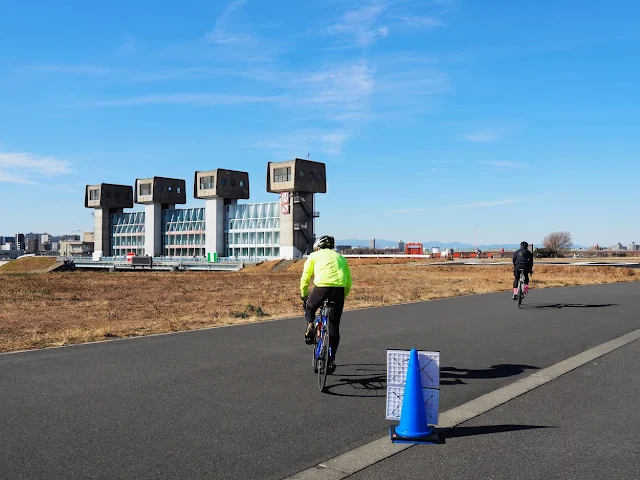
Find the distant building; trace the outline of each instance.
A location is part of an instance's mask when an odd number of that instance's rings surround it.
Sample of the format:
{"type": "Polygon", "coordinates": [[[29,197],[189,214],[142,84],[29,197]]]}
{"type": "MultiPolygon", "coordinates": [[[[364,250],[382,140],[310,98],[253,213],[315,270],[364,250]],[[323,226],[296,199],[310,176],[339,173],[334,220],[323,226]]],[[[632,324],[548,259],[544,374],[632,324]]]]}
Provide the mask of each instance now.
{"type": "Polygon", "coordinates": [[[370,240],[370,244],[369,248],[375,250],[376,246],[376,243],[375,238],[370,240]]]}
{"type": "Polygon", "coordinates": [[[69,256],[92,256],[94,248],[94,243],[88,243],[77,240],[71,241],[62,241],[60,244],[60,248],[59,252],[60,256],[68,257],[69,256]]]}
{"type": "Polygon", "coordinates": [[[25,252],[28,254],[34,254],[39,252],[39,248],[40,244],[39,238],[28,238],[25,243],[26,247],[25,248],[25,252]]]}
{"type": "Polygon", "coordinates": [[[9,251],[14,249],[14,245],[11,243],[3,243],[5,244],[0,245],[0,251],[9,251]]]}
{"type": "Polygon", "coordinates": [[[75,241],[77,242],[81,241],[81,237],[78,235],[63,235],[60,237],[60,241],[62,242],[67,241],[67,242],[71,241],[75,241]]]}
{"type": "Polygon", "coordinates": [[[628,250],[632,251],[636,251],[640,250],[640,245],[638,245],[634,242],[633,242],[629,245],[628,250]]]}
{"type": "Polygon", "coordinates": [[[398,243],[398,250],[401,250],[399,251],[404,252],[405,248],[405,242],[401,240],[398,243]]]}
{"type": "Polygon", "coordinates": [[[25,248],[25,235],[20,233],[15,235],[15,239],[14,246],[15,244],[17,250],[24,250],[25,248]]]}
{"type": "Polygon", "coordinates": [[[39,250],[41,252],[51,251],[52,236],[48,234],[45,233],[40,235],[40,239],[39,250]]]}
{"type": "Polygon", "coordinates": [[[336,251],[340,252],[338,253],[343,253],[347,251],[351,251],[353,249],[351,245],[337,245],[336,247],[336,251]]]}
{"type": "Polygon", "coordinates": [[[405,253],[411,255],[423,255],[424,253],[424,248],[423,244],[419,243],[407,243],[405,246],[405,253]]]}
{"type": "Polygon", "coordinates": [[[84,232],[83,235],[83,242],[88,243],[94,243],[95,239],[94,232],[84,232]]]}

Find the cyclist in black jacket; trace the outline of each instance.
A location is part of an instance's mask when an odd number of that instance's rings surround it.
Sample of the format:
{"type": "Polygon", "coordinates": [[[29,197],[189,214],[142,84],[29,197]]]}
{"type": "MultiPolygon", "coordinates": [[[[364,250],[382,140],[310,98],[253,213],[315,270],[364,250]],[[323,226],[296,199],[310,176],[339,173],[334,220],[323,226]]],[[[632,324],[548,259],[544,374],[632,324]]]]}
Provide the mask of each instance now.
{"type": "Polygon", "coordinates": [[[528,294],[529,274],[533,272],[533,254],[528,249],[528,243],[524,240],[520,245],[520,249],[514,253],[513,257],[514,271],[514,281],[513,285],[514,289],[513,300],[518,300],[517,290],[519,279],[519,270],[522,269],[525,277],[525,285],[524,294],[528,294]]]}

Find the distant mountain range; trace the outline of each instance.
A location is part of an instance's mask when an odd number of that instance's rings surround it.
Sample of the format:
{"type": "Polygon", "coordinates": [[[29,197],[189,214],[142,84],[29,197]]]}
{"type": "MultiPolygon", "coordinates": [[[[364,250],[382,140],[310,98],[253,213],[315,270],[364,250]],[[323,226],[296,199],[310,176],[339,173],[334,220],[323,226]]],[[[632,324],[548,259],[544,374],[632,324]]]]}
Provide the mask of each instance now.
{"type": "MultiPolygon", "coordinates": [[[[430,249],[434,247],[438,247],[441,249],[453,249],[457,251],[464,250],[475,250],[476,246],[472,244],[460,242],[448,242],[428,241],[426,242],[421,242],[425,248],[430,249]]],[[[345,239],[343,240],[336,240],[336,245],[350,245],[354,247],[370,247],[370,240],[350,239],[345,239]]],[[[480,250],[486,251],[491,250],[500,250],[501,248],[505,248],[505,250],[514,250],[519,248],[519,243],[517,244],[499,244],[479,245],[480,250]]],[[[398,241],[393,241],[381,239],[376,239],[375,241],[377,249],[384,249],[385,247],[398,248],[398,241]]],[[[573,247],[578,249],[583,247],[576,245],[573,247]]],[[[540,244],[534,244],[534,246],[541,246],[541,242],[540,244]]]]}

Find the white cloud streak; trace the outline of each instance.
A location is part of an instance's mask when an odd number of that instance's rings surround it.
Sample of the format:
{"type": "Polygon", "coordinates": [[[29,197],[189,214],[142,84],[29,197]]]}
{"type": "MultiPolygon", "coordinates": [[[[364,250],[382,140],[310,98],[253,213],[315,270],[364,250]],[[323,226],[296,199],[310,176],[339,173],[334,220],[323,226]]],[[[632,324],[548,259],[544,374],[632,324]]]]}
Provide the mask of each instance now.
{"type": "MultiPolygon", "coordinates": [[[[540,196],[521,197],[509,198],[495,201],[477,202],[465,204],[445,206],[441,208],[456,209],[464,209],[487,208],[520,203],[534,201],[542,199],[554,197],[558,195],[538,195],[540,196]]],[[[416,208],[414,209],[387,210],[388,213],[411,213],[427,211],[433,209],[423,208],[416,208]]]]}
{"type": "Polygon", "coordinates": [[[233,105],[238,105],[258,103],[275,102],[282,100],[282,97],[270,96],[235,95],[221,94],[161,94],[159,95],[146,95],[121,99],[90,102],[79,105],[85,108],[108,107],[129,107],[159,105],[186,105],[207,107],[208,106],[233,105]]]}
{"type": "Polygon", "coordinates": [[[0,183],[6,183],[29,184],[35,184],[35,182],[30,180],[23,175],[12,174],[5,172],[0,168],[0,183]]]}
{"type": "Polygon", "coordinates": [[[471,208],[483,208],[490,207],[513,204],[528,202],[544,199],[556,197],[559,195],[536,195],[538,196],[520,197],[510,198],[501,200],[493,201],[472,203],[452,206],[450,208],[458,209],[471,208]]]}
{"type": "Polygon", "coordinates": [[[529,164],[525,163],[509,161],[487,161],[485,162],[481,162],[482,165],[485,165],[499,169],[511,170],[516,169],[524,169],[529,168],[529,164]]]}
{"type": "Polygon", "coordinates": [[[480,143],[491,143],[499,141],[501,139],[501,135],[494,132],[482,131],[480,132],[476,132],[464,135],[464,139],[469,142],[480,143]]]}
{"type": "Polygon", "coordinates": [[[56,64],[44,64],[40,65],[32,65],[24,67],[24,69],[32,71],[47,73],[72,74],[77,74],[91,76],[108,76],[113,75],[116,73],[111,69],[95,65],[78,65],[56,64]]]}
{"type": "Polygon", "coordinates": [[[20,153],[0,153],[0,182],[9,183],[34,184],[35,183],[29,176],[56,176],[69,174],[73,172],[71,165],[67,162],[56,159],[52,157],[42,157],[22,152],[20,153]]]}
{"type": "Polygon", "coordinates": [[[440,21],[431,17],[407,16],[402,18],[402,23],[409,27],[423,29],[442,28],[447,26],[440,21]]]}
{"type": "Polygon", "coordinates": [[[213,31],[206,36],[207,40],[213,43],[220,44],[242,44],[253,43],[254,40],[252,36],[247,34],[238,34],[228,33],[227,29],[227,25],[232,14],[244,6],[248,0],[235,0],[228,4],[223,12],[216,21],[213,31]]]}
{"type": "Polygon", "coordinates": [[[271,135],[266,139],[256,142],[253,146],[256,148],[272,150],[278,156],[306,158],[308,152],[312,157],[319,152],[328,155],[337,156],[342,154],[344,146],[351,135],[347,132],[337,131],[307,130],[294,132],[290,134],[278,135],[271,135]]]}
{"type": "Polygon", "coordinates": [[[374,4],[365,6],[359,9],[346,12],[338,22],[330,26],[326,30],[327,34],[339,36],[352,37],[356,44],[363,47],[368,46],[374,43],[380,38],[386,38],[389,33],[389,28],[385,25],[380,24],[378,20],[385,8],[381,5],[374,4]]]}
{"type": "Polygon", "coordinates": [[[302,84],[308,95],[308,101],[330,110],[336,114],[352,114],[365,111],[370,107],[370,100],[375,88],[374,71],[365,64],[361,63],[356,65],[342,65],[312,74],[302,79],[302,84]]]}

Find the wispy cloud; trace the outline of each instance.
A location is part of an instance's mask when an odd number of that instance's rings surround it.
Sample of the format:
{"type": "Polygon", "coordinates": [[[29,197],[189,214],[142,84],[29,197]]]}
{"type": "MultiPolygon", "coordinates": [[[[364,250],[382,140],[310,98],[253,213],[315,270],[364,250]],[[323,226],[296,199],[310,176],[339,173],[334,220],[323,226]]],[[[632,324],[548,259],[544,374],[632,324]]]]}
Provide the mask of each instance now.
{"type": "Polygon", "coordinates": [[[230,33],[227,29],[227,25],[232,14],[244,6],[248,0],[235,0],[228,4],[224,11],[218,18],[215,23],[214,29],[206,36],[207,40],[213,43],[220,44],[241,44],[252,43],[254,40],[251,35],[244,33],[230,33]]]}
{"type": "Polygon", "coordinates": [[[469,142],[482,143],[491,143],[499,141],[501,139],[501,135],[497,132],[483,131],[478,131],[480,132],[475,132],[464,135],[464,139],[469,142]]]}
{"type": "Polygon", "coordinates": [[[0,168],[0,183],[7,183],[30,184],[35,184],[36,182],[30,180],[23,175],[13,174],[5,172],[0,168]]]}
{"type": "Polygon", "coordinates": [[[417,96],[442,94],[451,92],[452,88],[448,76],[442,72],[433,68],[405,68],[401,71],[388,73],[382,76],[377,83],[376,89],[378,93],[385,97],[392,95],[399,95],[412,97],[414,102],[417,96]]]}
{"type": "Polygon", "coordinates": [[[390,210],[386,210],[386,212],[391,213],[417,213],[427,211],[431,209],[423,208],[414,208],[412,209],[402,209],[390,210]]]}
{"type": "Polygon", "coordinates": [[[506,161],[487,161],[485,162],[480,162],[481,164],[498,169],[510,170],[517,169],[524,169],[529,168],[529,164],[520,162],[506,161]]]}
{"type": "Polygon", "coordinates": [[[438,7],[445,13],[457,11],[459,7],[458,7],[460,0],[431,0],[431,5],[438,7]]]}
{"type": "Polygon", "coordinates": [[[32,71],[49,73],[72,74],[78,74],[92,76],[107,76],[115,74],[114,70],[100,66],[94,65],[79,65],[57,64],[40,64],[38,65],[30,65],[22,68],[32,71]]]}
{"type": "MultiPolygon", "coordinates": [[[[487,208],[527,202],[550,198],[557,196],[558,195],[537,195],[539,196],[517,197],[491,201],[469,203],[465,204],[444,206],[438,208],[459,209],[464,209],[487,208]]],[[[415,208],[411,209],[385,210],[389,213],[411,213],[428,211],[433,209],[425,208],[415,208]]]]}
{"type": "Polygon", "coordinates": [[[410,16],[404,16],[401,20],[404,25],[412,28],[427,29],[447,27],[444,23],[432,17],[410,16]]]}
{"type": "Polygon", "coordinates": [[[389,33],[389,27],[379,22],[380,17],[384,10],[384,6],[380,4],[369,4],[359,9],[345,12],[341,19],[327,28],[325,33],[342,37],[352,38],[358,46],[367,46],[375,43],[378,39],[387,37],[389,33]]]}
{"type": "Polygon", "coordinates": [[[47,188],[52,188],[59,191],[70,193],[81,193],[85,192],[84,185],[76,186],[77,187],[65,185],[51,185],[47,188]]]}
{"type": "Polygon", "coordinates": [[[350,134],[342,132],[338,133],[331,133],[320,136],[320,143],[324,146],[324,150],[327,154],[332,155],[340,155],[348,138],[350,137],[350,134]]]}
{"type": "Polygon", "coordinates": [[[314,73],[302,78],[300,85],[304,91],[301,96],[316,105],[331,112],[334,117],[342,115],[348,116],[361,114],[369,109],[370,101],[375,89],[374,70],[363,63],[352,65],[341,65],[314,73]]]}
{"type": "Polygon", "coordinates": [[[231,105],[238,105],[256,103],[275,102],[283,99],[282,97],[274,96],[230,95],[229,94],[162,94],[158,95],[146,95],[120,99],[90,102],[78,106],[86,108],[109,107],[128,107],[158,105],[186,105],[208,107],[208,106],[231,105]]]}
{"type": "Polygon", "coordinates": [[[450,206],[450,208],[456,209],[479,208],[484,208],[498,206],[521,203],[525,202],[538,200],[552,197],[552,195],[542,195],[538,196],[523,197],[509,198],[495,201],[479,202],[457,205],[450,206]]]}
{"type": "Polygon", "coordinates": [[[458,138],[468,142],[483,143],[492,143],[497,142],[520,131],[523,127],[522,123],[518,121],[490,121],[470,122],[465,122],[459,123],[456,127],[462,132],[466,132],[459,136],[458,138]]]}
{"type": "Polygon", "coordinates": [[[52,157],[43,157],[27,153],[4,153],[0,152],[0,182],[11,183],[34,184],[31,176],[55,176],[69,174],[73,172],[71,165],[67,162],[56,159],[52,157]]]}
{"type": "Polygon", "coordinates": [[[121,43],[117,49],[117,54],[121,56],[127,56],[135,54],[141,50],[141,46],[137,39],[132,35],[128,33],[124,33],[122,36],[122,40],[121,43]]]}
{"type": "Polygon", "coordinates": [[[310,153],[312,158],[319,153],[334,156],[341,155],[345,145],[351,134],[345,131],[305,130],[290,133],[289,134],[275,135],[270,135],[266,138],[256,142],[251,146],[261,149],[266,149],[279,156],[290,157],[303,157],[310,153]]]}

